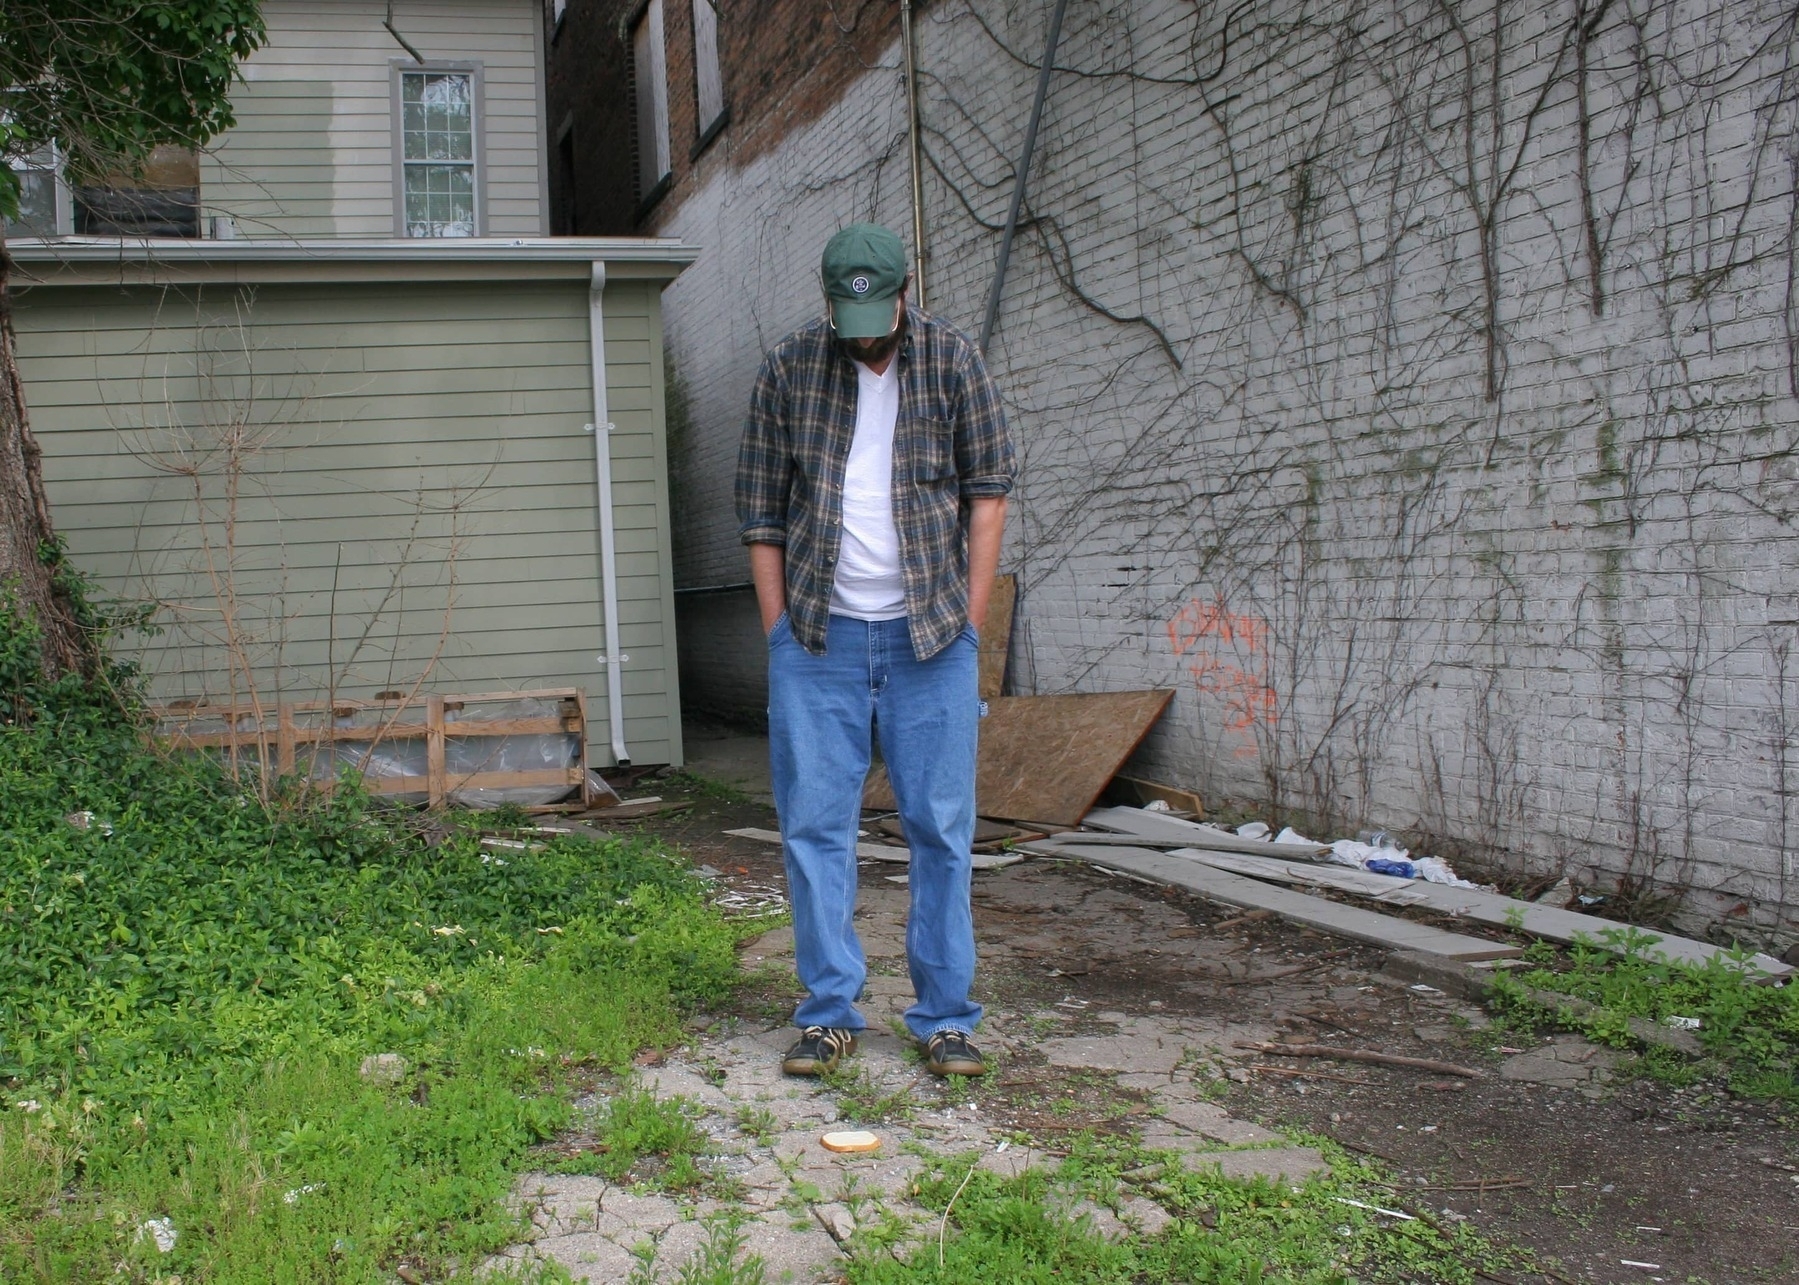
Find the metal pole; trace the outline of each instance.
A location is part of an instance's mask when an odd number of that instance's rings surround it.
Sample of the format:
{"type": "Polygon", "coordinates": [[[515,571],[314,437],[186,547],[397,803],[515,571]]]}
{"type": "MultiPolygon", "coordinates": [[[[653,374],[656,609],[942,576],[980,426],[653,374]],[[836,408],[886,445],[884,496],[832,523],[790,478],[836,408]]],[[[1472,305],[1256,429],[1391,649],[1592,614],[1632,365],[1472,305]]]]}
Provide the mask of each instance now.
{"type": "Polygon", "coordinates": [[[908,107],[911,181],[913,209],[914,267],[911,294],[912,301],[922,309],[926,304],[925,261],[926,257],[923,195],[922,188],[922,162],[915,53],[912,20],[912,0],[901,0],[901,20],[908,107]]]}
{"type": "Polygon", "coordinates": [[[1067,0],[1058,0],[1051,20],[1020,161],[1017,167],[1015,182],[993,281],[979,338],[979,347],[984,354],[995,325],[1012,246],[1056,51],[1067,0]]]}

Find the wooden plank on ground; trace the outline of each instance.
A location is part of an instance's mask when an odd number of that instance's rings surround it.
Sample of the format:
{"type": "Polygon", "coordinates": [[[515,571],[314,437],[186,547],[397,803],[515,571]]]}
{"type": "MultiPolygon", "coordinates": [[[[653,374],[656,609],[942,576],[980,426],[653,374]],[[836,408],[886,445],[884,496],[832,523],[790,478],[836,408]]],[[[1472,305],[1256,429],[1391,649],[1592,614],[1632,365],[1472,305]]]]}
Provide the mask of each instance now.
{"type": "MultiPolygon", "coordinates": [[[[1111,807],[1093,809],[1084,817],[1083,825],[1156,842],[1153,847],[1171,842],[1216,851],[1244,852],[1253,855],[1290,856],[1300,859],[1327,853],[1331,846],[1325,843],[1274,845],[1270,841],[1244,838],[1215,827],[1137,808],[1111,807]]],[[[1108,842],[1106,835],[1058,835],[1064,841],[1108,842]]]]}
{"type": "MultiPolygon", "coordinates": [[[[904,864],[910,861],[910,849],[886,845],[858,842],[856,849],[858,859],[904,864]]],[[[1024,858],[1013,853],[972,853],[973,868],[977,870],[997,869],[1020,863],[1024,858]]],[[[779,832],[755,827],[726,830],[727,835],[779,845],[783,840],[779,832]]]]}
{"type": "MultiPolygon", "coordinates": [[[[1460,918],[1510,928],[1554,941],[1571,942],[1578,936],[1598,946],[1611,948],[1600,934],[1628,927],[1618,922],[1505,897],[1496,893],[1376,874],[1347,867],[1322,866],[1190,849],[1168,854],[1200,862],[1213,869],[1288,884],[1328,887],[1396,905],[1419,906],[1460,918]]],[[[1637,929],[1654,939],[1644,952],[1647,956],[1698,966],[1726,954],[1724,948],[1653,930],[1637,929]]],[[[1772,980],[1791,975],[1796,970],[1769,955],[1756,954],[1749,964],[1772,980]]]]}
{"type": "Polygon", "coordinates": [[[978,652],[979,698],[990,700],[1001,696],[1009,651],[1009,641],[1014,619],[1016,600],[1016,575],[1002,575],[996,577],[990,596],[978,652]]]}
{"type": "MultiPolygon", "coordinates": [[[[1173,693],[1167,689],[1110,693],[1000,698],[989,701],[990,715],[981,722],[976,787],[977,812],[984,817],[1077,825],[1119,767],[1125,762],[1166,707],[1173,693]]],[[[885,770],[878,768],[869,776],[863,806],[884,811],[897,807],[885,770]]]]}
{"type": "MultiPolygon", "coordinates": [[[[972,841],[976,844],[1002,843],[1008,840],[1037,836],[1016,826],[992,821],[977,816],[972,841]]],[[[887,836],[905,842],[905,837],[902,823],[897,816],[883,817],[874,824],[875,828],[887,836]]]]}
{"type": "MultiPolygon", "coordinates": [[[[1218,869],[1190,858],[1141,848],[1072,849],[1057,848],[1053,855],[1074,856],[1094,864],[1187,889],[1209,899],[1236,907],[1270,910],[1288,920],[1348,938],[1396,950],[1415,950],[1468,962],[1513,957],[1523,953],[1517,946],[1454,933],[1359,907],[1328,900],[1218,869]]],[[[1024,850],[1036,851],[1044,845],[1030,844],[1024,850]]]]}

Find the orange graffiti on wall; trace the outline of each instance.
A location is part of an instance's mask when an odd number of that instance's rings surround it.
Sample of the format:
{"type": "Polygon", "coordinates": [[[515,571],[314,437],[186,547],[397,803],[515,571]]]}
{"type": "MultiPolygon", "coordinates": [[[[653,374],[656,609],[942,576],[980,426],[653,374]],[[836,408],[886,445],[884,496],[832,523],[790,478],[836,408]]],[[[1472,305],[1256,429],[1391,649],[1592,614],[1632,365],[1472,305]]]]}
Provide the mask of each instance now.
{"type": "Polygon", "coordinates": [[[1248,732],[1258,724],[1274,725],[1278,718],[1277,696],[1260,673],[1250,673],[1245,665],[1264,672],[1268,655],[1269,625],[1260,617],[1229,611],[1220,599],[1210,602],[1194,599],[1166,623],[1173,653],[1177,657],[1193,655],[1186,666],[1199,692],[1219,698],[1228,716],[1225,728],[1238,733],[1248,732]]]}

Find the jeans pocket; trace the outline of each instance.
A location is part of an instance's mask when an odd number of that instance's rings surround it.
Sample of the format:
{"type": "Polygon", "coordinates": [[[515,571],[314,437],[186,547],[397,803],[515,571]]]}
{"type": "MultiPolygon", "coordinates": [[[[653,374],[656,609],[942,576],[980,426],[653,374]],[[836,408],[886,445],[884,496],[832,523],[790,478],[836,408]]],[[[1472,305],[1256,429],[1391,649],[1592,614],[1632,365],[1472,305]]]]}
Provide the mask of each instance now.
{"type": "Polygon", "coordinates": [[[769,630],[766,636],[767,643],[772,648],[782,633],[789,625],[789,613],[784,610],[777,618],[774,624],[769,630]]]}

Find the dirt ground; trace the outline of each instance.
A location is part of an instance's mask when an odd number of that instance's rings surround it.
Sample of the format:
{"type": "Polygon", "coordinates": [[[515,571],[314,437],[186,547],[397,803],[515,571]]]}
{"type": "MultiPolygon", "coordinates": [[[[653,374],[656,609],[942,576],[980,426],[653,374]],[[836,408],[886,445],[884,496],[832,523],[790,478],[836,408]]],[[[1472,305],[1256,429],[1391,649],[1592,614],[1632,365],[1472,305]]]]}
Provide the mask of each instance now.
{"type": "MultiPolygon", "coordinates": [[[[1476,1006],[1383,974],[1385,952],[1062,860],[1033,859],[976,877],[974,903],[982,963],[976,998],[1018,1016],[1000,1047],[995,1081],[980,1099],[986,1127],[1022,1130],[1046,1151],[1080,1127],[1128,1131],[1145,1123],[1134,1072],[1155,1069],[1162,1044],[1191,1061],[1196,1033],[1218,1083],[1214,1100],[1235,1118],[1317,1132],[1388,1166],[1396,1205],[1443,1219],[1471,1219],[1480,1229],[1528,1246],[1565,1282],[1799,1282],[1799,1155],[1792,1116],[1702,1087],[1679,1090],[1631,1075],[1629,1059],[1563,1034],[1505,1046],[1482,1032],[1487,1016],[1476,1006]],[[1449,1061],[1481,1072],[1471,1080],[1387,1066],[1266,1055],[1234,1047],[1238,1040],[1328,1044],[1449,1061]]],[[[758,799],[725,801],[701,795],[691,810],[641,822],[717,872],[721,887],[751,892],[781,886],[779,848],[723,834],[728,828],[776,826],[772,810],[758,799]]],[[[753,741],[705,761],[755,794],[753,741]]],[[[743,1000],[773,1021],[796,997],[791,984],[743,1000]]],[[[863,888],[896,889],[885,879],[904,868],[864,862],[863,888]]]]}

